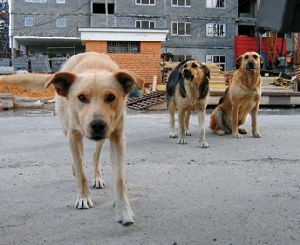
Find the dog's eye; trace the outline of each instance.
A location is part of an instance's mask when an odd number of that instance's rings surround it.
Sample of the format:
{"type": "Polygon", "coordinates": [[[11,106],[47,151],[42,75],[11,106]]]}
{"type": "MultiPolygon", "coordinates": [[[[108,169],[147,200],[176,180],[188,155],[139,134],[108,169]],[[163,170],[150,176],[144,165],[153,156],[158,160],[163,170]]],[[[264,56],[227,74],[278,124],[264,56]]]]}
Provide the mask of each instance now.
{"type": "Polygon", "coordinates": [[[192,63],[192,68],[197,68],[199,66],[195,63],[192,63]]]}
{"type": "Polygon", "coordinates": [[[105,99],[106,102],[109,103],[113,102],[115,99],[115,95],[111,94],[108,94],[105,99]]]}
{"type": "Polygon", "coordinates": [[[250,56],[246,55],[245,54],[244,59],[248,59],[249,57],[250,56]]]}
{"type": "Polygon", "coordinates": [[[253,58],[256,59],[258,58],[258,55],[253,55],[253,58]]]}
{"type": "Polygon", "coordinates": [[[78,96],[79,101],[86,104],[89,103],[89,99],[84,95],[82,94],[78,96]]]}

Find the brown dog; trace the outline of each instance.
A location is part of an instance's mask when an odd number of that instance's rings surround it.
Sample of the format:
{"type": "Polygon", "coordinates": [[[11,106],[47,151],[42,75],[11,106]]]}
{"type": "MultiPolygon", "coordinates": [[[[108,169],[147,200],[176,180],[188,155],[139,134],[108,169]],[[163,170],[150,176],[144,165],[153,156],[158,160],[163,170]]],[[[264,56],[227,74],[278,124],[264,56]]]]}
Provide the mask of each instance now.
{"type": "Polygon", "coordinates": [[[209,146],[205,139],[205,129],[204,125],[209,91],[209,83],[210,71],[206,66],[195,60],[181,62],[172,72],[169,77],[167,85],[168,104],[168,108],[170,115],[170,138],[176,138],[177,136],[175,129],[175,120],[174,116],[177,107],[178,109],[179,137],[178,144],[187,144],[187,140],[186,136],[190,136],[191,132],[189,129],[189,121],[192,111],[197,110],[200,129],[200,144],[202,148],[206,148],[209,146]]]}
{"type": "Polygon", "coordinates": [[[261,56],[255,52],[246,52],[237,59],[236,64],[236,69],[233,74],[232,82],[226,90],[224,97],[221,98],[218,105],[214,110],[211,115],[210,128],[218,135],[223,135],[226,133],[232,133],[232,137],[239,138],[243,136],[241,135],[248,132],[244,129],[238,127],[244,123],[249,112],[252,119],[252,131],[253,137],[261,137],[258,127],[257,118],[261,94],[261,83],[260,68],[263,62],[263,60],[261,56]]]}
{"type": "Polygon", "coordinates": [[[69,144],[74,163],[73,168],[75,174],[77,186],[77,198],[75,203],[75,207],[81,209],[85,209],[93,207],[90,190],[88,184],[87,178],[84,172],[83,159],[83,137],[96,141],[96,150],[93,157],[95,170],[95,188],[103,188],[105,184],[102,177],[101,169],[100,156],[105,139],[110,138],[110,152],[112,165],[115,194],[116,220],[124,225],[130,224],[134,222],[134,216],[127,195],[127,189],[125,179],[125,146],[124,123],[126,112],[126,102],[127,96],[130,91],[139,78],[127,71],[120,70],[117,64],[112,61],[107,55],[92,52],[75,55],[71,57],[63,66],[60,72],[53,75],[30,74],[6,76],[0,77],[0,84],[19,85],[29,88],[41,88],[54,85],[56,91],[55,100],[55,106],[64,134],[69,137],[69,144]]]}

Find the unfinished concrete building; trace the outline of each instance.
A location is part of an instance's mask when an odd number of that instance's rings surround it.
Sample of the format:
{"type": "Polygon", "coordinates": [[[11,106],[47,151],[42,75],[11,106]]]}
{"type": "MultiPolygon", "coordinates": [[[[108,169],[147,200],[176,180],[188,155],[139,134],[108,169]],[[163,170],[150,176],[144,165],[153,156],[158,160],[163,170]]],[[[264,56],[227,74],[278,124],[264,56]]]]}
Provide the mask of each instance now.
{"type": "Polygon", "coordinates": [[[166,29],[170,31],[162,48],[161,53],[169,54],[173,61],[177,61],[189,58],[193,58],[208,62],[218,63],[225,70],[233,69],[234,59],[234,36],[239,35],[255,35],[255,17],[257,9],[255,0],[149,0],[91,0],[87,1],[55,0],[11,0],[11,44],[14,56],[43,54],[51,57],[68,56],[85,50],[80,39],[78,28],[87,27],[141,28],[146,29],[166,29]]]}

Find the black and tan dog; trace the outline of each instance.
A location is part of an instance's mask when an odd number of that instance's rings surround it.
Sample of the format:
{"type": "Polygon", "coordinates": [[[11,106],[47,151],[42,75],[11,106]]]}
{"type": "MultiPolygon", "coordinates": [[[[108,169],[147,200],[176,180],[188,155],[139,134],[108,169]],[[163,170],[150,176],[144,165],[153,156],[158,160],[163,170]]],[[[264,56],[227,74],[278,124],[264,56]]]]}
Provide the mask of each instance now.
{"type": "Polygon", "coordinates": [[[208,100],[210,71],[206,66],[195,60],[190,60],[188,61],[184,61],[177,65],[172,72],[169,77],[167,85],[168,107],[170,118],[170,138],[176,138],[177,136],[175,129],[175,112],[177,107],[178,109],[179,137],[178,144],[187,144],[187,136],[191,135],[189,128],[189,123],[190,115],[194,110],[198,110],[198,117],[200,129],[200,143],[202,148],[206,148],[209,146],[205,139],[205,129],[204,125],[206,112],[206,108],[208,100]]]}
{"type": "Polygon", "coordinates": [[[126,115],[126,103],[128,94],[132,89],[135,83],[142,83],[141,79],[134,74],[130,72],[123,70],[106,55],[92,52],[80,54],[72,56],[62,67],[60,71],[54,74],[29,74],[5,76],[0,76],[0,84],[17,85],[29,88],[38,88],[42,89],[49,86],[54,86],[56,91],[55,98],[55,108],[64,133],[69,139],[69,144],[73,160],[73,168],[76,180],[77,192],[77,197],[75,203],[75,207],[79,209],[87,209],[93,207],[93,204],[87,178],[84,170],[83,157],[83,138],[87,138],[96,142],[96,149],[93,157],[95,172],[95,188],[104,188],[104,182],[102,177],[100,157],[105,139],[110,139],[110,152],[115,194],[115,200],[116,220],[124,225],[128,225],[134,222],[134,216],[128,198],[125,177],[125,143],[124,122],[126,115]]]}
{"type": "Polygon", "coordinates": [[[242,134],[246,134],[248,130],[238,127],[245,122],[247,116],[250,112],[252,120],[252,131],[253,137],[261,138],[261,135],[258,128],[257,118],[261,95],[261,83],[260,68],[263,62],[263,60],[261,56],[255,52],[246,52],[237,59],[236,64],[236,69],[233,74],[232,81],[228,88],[226,89],[224,97],[221,98],[218,105],[214,110],[211,115],[210,128],[218,135],[223,135],[226,133],[232,133],[232,136],[236,138],[241,138],[242,134]]]}

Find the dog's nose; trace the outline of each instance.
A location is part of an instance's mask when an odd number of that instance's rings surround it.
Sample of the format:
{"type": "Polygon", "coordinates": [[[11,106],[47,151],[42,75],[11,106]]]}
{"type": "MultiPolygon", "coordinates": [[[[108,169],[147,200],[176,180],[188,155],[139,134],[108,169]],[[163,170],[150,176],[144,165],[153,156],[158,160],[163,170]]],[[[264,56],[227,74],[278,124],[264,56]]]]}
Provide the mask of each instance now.
{"type": "Polygon", "coordinates": [[[90,123],[90,127],[92,131],[92,139],[93,139],[97,140],[102,139],[106,137],[106,132],[107,126],[106,122],[101,119],[95,119],[90,123]]]}
{"type": "Polygon", "coordinates": [[[255,68],[255,63],[253,61],[249,61],[246,66],[246,68],[251,70],[255,68]]]}
{"type": "Polygon", "coordinates": [[[183,72],[184,77],[190,77],[191,73],[189,69],[184,69],[183,72]]]}

